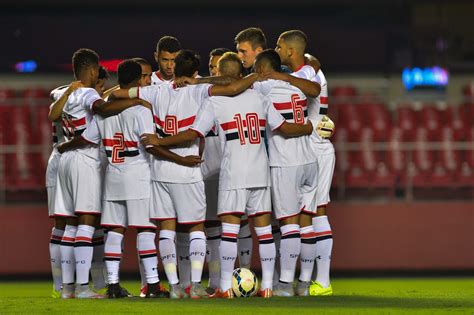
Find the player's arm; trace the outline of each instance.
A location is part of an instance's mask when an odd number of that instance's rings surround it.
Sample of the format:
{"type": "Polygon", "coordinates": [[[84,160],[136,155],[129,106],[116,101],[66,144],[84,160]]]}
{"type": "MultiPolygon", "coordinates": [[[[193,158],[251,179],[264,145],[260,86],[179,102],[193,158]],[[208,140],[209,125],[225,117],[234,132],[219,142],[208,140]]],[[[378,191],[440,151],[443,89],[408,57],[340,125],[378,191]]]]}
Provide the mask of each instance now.
{"type": "Polygon", "coordinates": [[[194,141],[199,135],[197,132],[189,128],[188,130],[180,132],[178,134],[164,138],[160,138],[155,134],[147,134],[142,136],[141,139],[142,143],[146,146],[172,146],[181,145],[188,142],[194,141]]]}
{"type": "Polygon", "coordinates": [[[174,81],[177,86],[180,87],[190,84],[190,85],[203,84],[204,84],[227,85],[238,79],[236,79],[228,76],[215,76],[211,77],[203,77],[199,78],[185,77],[180,77],[175,79],[174,81]]]}
{"type": "Polygon", "coordinates": [[[75,81],[71,83],[70,84],[61,97],[51,104],[49,113],[48,114],[48,118],[51,122],[58,121],[61,117],[63,109],[67,101],[69,96],[76,90],[81,87],[83,87],[83,85],[81,81],[75,81]]]}
{"type": "Polygon", "coordinates": [[[297,137],[306,135],[310,135],[313,131],[313,126],[311,122],[307,122],[306,124],[301,124],[289,123],[285,121],[279,128],[273,130],[277,130],[285,136],[288,137],[297,137]]]}
{"type": "Polygon", "coordinates": [[[309,65],[313,67],[316,73],[320,70],[321,66],[321,64],[317,58],[308,53],[307,52],[304,56],[306,66],[307,65],[309,65]]]}
{"type": "MultiPolygon", "coordinates": [[[[196,166],[203,162],[200,156],[192,156],[194,155],[186,156],[181,156],[171,151],[167,148],[160,146],[152,146],[150,145],[146,147],[146,151],[151,154],[155,156],[159,157],[183,166],[192,167],[196,166]]],[[[144,136],[143,134],[142,139],[145,139],[149,134],[144,136]]]]}
{"type": "Polygon", "coordinates": [[[256,73],[252,73],[243,78],[234,81],[227,85],[215,85],[211,86],[209,90],[209,94],[213,96],[231,96],[236,95],[242,92],[250,87],[254,83],[259,80],[264,79],[256,73]]]}
{"type": "Polygon", "coordinates": [[[285,81],[298,88],[308,97],[315,97],[319,96],[321,89],[320,84],[312,81],[297,77],[287,73],[277,72],[275,71],[270,73],[270,78],[277,80],[285,81]]]}
{"type": "Polygon", "coordinates": [[[68,141],[62,143],[57,146],[57,148],[58,152],[62,154],[63,153],[69,151],[70,151],[81,148],[94,143],[90,142],[83,137],[81,136],[77,136],[72,139],[68,141]]]}
{"type": "Polygon", "coordinates": [[[136,98],[122,98],[114,99],[114,98],[107,101],[108,102],[102,101],[98,101],[94,103],[93,108],[93,112],[103,117],[108,117],[116,115],[129,108],[134,106],[141,105],[150,109],[151,111],[152,107],[151,104],[144,100],[136,98]]]}

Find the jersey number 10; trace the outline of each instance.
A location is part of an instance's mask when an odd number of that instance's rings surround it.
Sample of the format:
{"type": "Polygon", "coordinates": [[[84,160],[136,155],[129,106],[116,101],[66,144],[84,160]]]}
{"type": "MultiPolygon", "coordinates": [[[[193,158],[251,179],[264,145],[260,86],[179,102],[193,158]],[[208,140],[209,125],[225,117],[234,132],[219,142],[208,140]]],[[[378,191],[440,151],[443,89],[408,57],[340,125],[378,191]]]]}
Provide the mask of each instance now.
{"type": "Polygon", "coordinates": [[[236,123],[240,142],[241,146],[246,144],[246,132],[248,135],[248,140],[250,144],[258,144],[261,142],[260,127],[260,121],[257,113],[247,113],[243,121],[241,114],[237,114],[233,117],[236,123]],[[247,132],[243,131],[246,126],[247,132]]]}

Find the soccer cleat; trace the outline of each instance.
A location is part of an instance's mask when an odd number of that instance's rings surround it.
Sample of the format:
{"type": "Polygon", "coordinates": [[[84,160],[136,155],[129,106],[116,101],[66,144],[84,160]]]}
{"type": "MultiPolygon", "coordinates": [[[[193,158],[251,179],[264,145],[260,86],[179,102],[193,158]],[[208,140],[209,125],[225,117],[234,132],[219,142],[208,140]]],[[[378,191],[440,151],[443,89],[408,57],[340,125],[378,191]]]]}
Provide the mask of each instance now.
{"type": "Polygon", "coordinates": [[[332,286],[330,284],[329,287],[325,288],[318,282],[316,281],[317,282],[312,282],[312,283],[309,288],[309,295],[312,296],[332,296],[333,294],[332,286]]]}
{"type": "Polygon", "coordinates": [[[78,284],[76,287],[75,292],[75,298],[82,299],[101,299],[105,298],[105,296],[94,291],[90,289],[90,288],[87,284],[85,285],[78,284]]]}
{"type": "Polygon", "coordinates": [[[196,283],[192,283],[189,294],[190,298],[195,299],[204,298],[208,298],[209,296],[202,284],[197,282],[196,283]]]}
{"type": "Polygon", "coordinates": [[[108,298],[122,298],[129,297],[130,294],[129,294],[127,290],[121,287],[119,283],[114,283],[116,284],[108,284],[107,288],[107,292],[106,294],[108,298]]]}
{"type": "Polygon", "coordinates": [[[296,295],[299,296],[309,296],[309,292],[310,282],[308,281],[298,281],[296,288],[296,295]]]}
{"type": "Polygon", "coordinates": [[[285,283],[279,282],[275,288],[274,286],[273,294],[274,296],[285,297],[293,297],[295,294],[294,288],[292,283],[285,283]]]}
{"type": "Polygon", "coordinates": [[[213,295],[209,295],[210,298],[217,298],[228,299],[232,299],[234,298],[234,294],[232,288],[225,291],[221,291],[220,289],[216,289],[214,294],[213,295]]]}
{"type": "Polygon", "coordinates": [[[61,298],[61,290],[57,291],[53,288],[51,293],[51,297],[57,299],[57,298],[61,298]]]}
{"type": "Polygon", "coordinates": [[[271,298],[273,294],[272,291],[273,290],[268,288],[266,289],[260,289],[257,294],[257,296],[264,298],[271,298]]]}
{"type": "Polygon", "coordinates": [[[207,296],[211,296],[215,294],[216,290],[217,289],[210,287],[208,287],[205,289],[207,294],[209,295],[207,296]]]}
{"type": "Polygon", "coordinates": [[[146,286],[141,287],[140,291],[140,295],[138,295],[142,298],[145,298],[147,294],[148,288],[148,284],[144,285],[146,286]]]}
{"type": "Polygon", "coordinates": [[[147,292],[145,296],[147,298],[169,298],[170,296],[170,292],[167,290],[162,286],[161,286],[160,282],[156,282],[158,283],[151,284],[147,284],[147,292]]]}
{"type": "Polygon", "coordinates": [[[170,298],[175,299],[187,298],[188,296],[185,292],[183,288],[179,284],[171,284],[170,287],[170,298]]]}
{"type": "Polygon", "coordinates": [[[60,299],[70,299],[75,297],[75,288],[74,284],[63,284],[60,297],[62,298],[60,299]]]}
{"type": "Polygon", "coordinates": [[[189,296],[190,296],[191,286],[192,288],[191,283],[189,286],[185,287],[184,288],[184,292],[189,296]]]}

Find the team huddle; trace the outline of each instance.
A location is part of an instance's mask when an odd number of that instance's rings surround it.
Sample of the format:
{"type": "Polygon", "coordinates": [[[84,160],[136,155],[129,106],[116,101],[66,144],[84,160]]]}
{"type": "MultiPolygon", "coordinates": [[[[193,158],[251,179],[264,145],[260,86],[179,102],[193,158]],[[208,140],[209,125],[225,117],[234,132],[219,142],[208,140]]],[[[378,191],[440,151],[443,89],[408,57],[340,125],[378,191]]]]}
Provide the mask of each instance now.
{"type": "Polygon", "coordinates": [[[250,268],[253,250],[251,222],[258,242],[262,279],[257,295],[264,298],[275,296],[313,296],[332,295],[329,273],[332,248],[332,234],[326,211],[335,162],[334,148],[329,140],[334,130],[334,123],[326,116],[328,109],[327,82],[317,59],[305,53],[308,38],[302,31],[292,30],[281,34],[274,49],[268,49],[264,34],[259,28],[248,28],[237,34],[235,40],[237,54],[222,47],[212,50],[209,56],[209,77],[199,77],[200,60],[194,51],[183,49],[177,38],[166,36],[159,39],[154,57],[160,69],[153,73],[151,64],[143,58],[126,59],[118,66],[118,85],[105,91],[104,86],[109,74],[99,64],[99,56],[92,50],[83,48],[73,53],[72,62],[76,81],[53,90],[49,118],[53,123],[53,147],[46,174],[49,214],[55,221],[50,243],[51,264],[54,283],[53,297],[65,298],[122,298],[132,296],[120,283],[119,273],[126,228],[137,229],[137,250],[142,285],[139,296],[149,298],[233,298],[232,273],[238,260],[240,267],[250,268]],[[158,272],[158,254],[170,287],[161,284],[158,272]],[[208,265],[209,279],[207,288],[201,282],[205,261],[208,265]],[[300,274],[294,286],[298,262],[300,274]],[[106,288],[106,294],[97,293],[106,288]]]}

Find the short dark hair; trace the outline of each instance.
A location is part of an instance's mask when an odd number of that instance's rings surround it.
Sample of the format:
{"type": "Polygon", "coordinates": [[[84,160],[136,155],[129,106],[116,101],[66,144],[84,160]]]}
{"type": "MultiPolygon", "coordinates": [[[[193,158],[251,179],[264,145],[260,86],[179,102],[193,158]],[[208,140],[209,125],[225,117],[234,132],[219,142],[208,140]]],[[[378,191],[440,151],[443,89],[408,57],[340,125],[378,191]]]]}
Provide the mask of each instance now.
{"type": "Polygon", "coordinates": [[[170,53],[174,53],[180,51],[181,49],[181,45],[177,38],[170,36],[165,36],[159,39],[156,47],[156,51],[159,53],[162,51],[166,51],[170,53]]]}
{"type": "Polygon", "coordinates": [[[274,71],[280,72],[281,70],[281,60],[278,54],[275,50],[271,49],[267,49],[262,52],[256,56],[255,62],[255,66],[263,62],[267,63],[274,71]]]}
{"type": "Polygon", "coordinates": [[[302,49],[302,53],[304,53],[308,42],[306,34],[302,31],[300,30],[291,30],[284,32],[279,36],[286,42],[292,42],[298,44],[301,48],[302,49]]]}
{"type": "Polygon", "coordinates": [[[244,30],[243,30],[237,34],[234,40],[235,44],[248,41],[249,42],[250,42],[253,50],[257,49],[259,47],[263,48],[261,49],[266,49],[267,45],[266,38],[263,32],[260,28],[252,27],[251,27],[244,30]]]}
{"type": "Polygon", "coordinates": [[[76,77],[78,77],[83,70],[91,66],[98,66],[99,64],[99,55],[94,51],[90,49],[86,48],[81,48],[75,52],[72,57],[73,70],[76,77]]]}
{"type": "Polygon", "coordinates": [[[147,65],[151,67],[151,65],[146,59],[139,57],[134,57],[136,58],[132,58],[132,60],[140,64],[141,65],[147,65]]]}
{"type": "Polygon", "coordinates": [[[106,80],[110,78],[110,75],[108,71],[105,67],[101,65],[100,67],[99,65],[99,72],[98,79],[106,80]]]}
{"type": "Polygon", "coordinates": [[[216,48],[214,49],[209,53],[209,57],[220,56],[224,55],[224,53],[232,51],[230,49],[224,48],[216,48]]]}
{"type": "Polygon", "coordinates": [[[241,60],[236,53],[232,52],[225,52],[219,60],[218,63],[219,70],[226,75],[237,76],[243,73],[244,68],[242,64],[241,60]]]}
{"type": "Polygon", "coordinates": [[[195,72],[199,70],[200,64],[200,56],[196,52],[189,50],[184,49],[179,52],[176,56],[175,61],[174,75],[177,77],[188,76],[188,77],[192,76],[195,72]]]}
{"type": "Polygon", "coordinates": [[[128,59],[121,62],[118,67],[118,81],[120,85],[127,85],[135,81],[136,81],[140,80],[142,72],[142,70],[140,64],[132,59],[128,59]]]}

